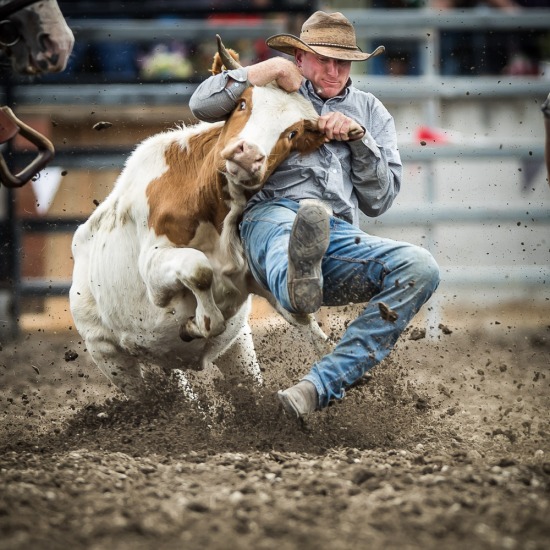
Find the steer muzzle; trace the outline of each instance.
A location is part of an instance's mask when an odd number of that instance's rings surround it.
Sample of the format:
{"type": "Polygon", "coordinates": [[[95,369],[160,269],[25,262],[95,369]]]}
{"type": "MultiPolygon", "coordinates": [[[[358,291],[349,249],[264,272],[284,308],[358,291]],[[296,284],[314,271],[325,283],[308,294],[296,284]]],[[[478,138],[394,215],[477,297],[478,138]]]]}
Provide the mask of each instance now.
{"type": "Polygon", "coordinates": [[[231,143],[223,149],[221,155],[225,161],[227,175],[236,183],[240,184],[248,188],[253,188],[257,186],[261,183],[266,170],[266,155],[259,146],[250,143],[242,139],[239,139],[231,143]]]}

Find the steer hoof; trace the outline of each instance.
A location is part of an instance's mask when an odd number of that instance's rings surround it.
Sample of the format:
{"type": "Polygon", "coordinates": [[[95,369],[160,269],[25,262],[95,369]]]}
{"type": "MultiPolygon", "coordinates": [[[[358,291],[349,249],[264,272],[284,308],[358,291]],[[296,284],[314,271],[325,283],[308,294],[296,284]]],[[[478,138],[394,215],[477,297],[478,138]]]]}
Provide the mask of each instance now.
{"type": "Polygon", "coordinates": [[[196,318],[190,318],[185,324],[180,327],[180,337],[184,342],[189,342],[197,338],[205,338],[217,336],[225,331],[225,323],[222,316],[221,321],[215,324],[210,322],[210,318],[206,317],[204,319],[205,329],[201,331],[200,327],[196,322],[196,318]]]}
{"type": "Polygon", "coordinates": [[[180,327],[179,335],[182,341],[186,342],[190,342],[195,339],[205,337],[200,332],[194,320],[194,318],[190,318],[187,322],[180,327]]]}
{"type": "Polygon", "coordinates": [[[190,334],[186,331],[186,327],[182,327],[181,326],[179,335],[182,341],[186,342],[190,342],[197,338],[196,336],[190,334]]]}

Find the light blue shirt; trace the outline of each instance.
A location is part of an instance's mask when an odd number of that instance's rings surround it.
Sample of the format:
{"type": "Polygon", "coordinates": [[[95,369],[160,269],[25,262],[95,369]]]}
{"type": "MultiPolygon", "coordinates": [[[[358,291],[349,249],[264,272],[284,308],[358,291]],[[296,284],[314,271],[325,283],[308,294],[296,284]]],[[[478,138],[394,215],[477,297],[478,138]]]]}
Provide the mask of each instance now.
{"type": "MultiPolygon", "coordinates": [[[[371,217],[379,216],[390,207],[400,188],[402,173],[402,165],[398,149],[394,120],[382,103],[372,94],[359,90],[351,85],[351,79],[340,96],[324,100],[316,94],[310,81],[304,80],[298,92],[310,100],[319,115],[338,111],[358,122],[365,130],[365,136],[360,140],[349,142],[330,141],[308,156],[293,152],[267,180],[263,188],[250,199],[247,208],[261,201],[284,197],[298,202],[304,199],[319,199],[331,207],[333,214],[359,226],[359,210],[371,217]]],[[[227,118],[245,89],[249,86],[246,67],[214,75],[200,84],[192,96],[189,105],[193,113],[198,119],[213,122],[227,118]],[[234,81],[227,86],[229,77],[234,81]]]]}

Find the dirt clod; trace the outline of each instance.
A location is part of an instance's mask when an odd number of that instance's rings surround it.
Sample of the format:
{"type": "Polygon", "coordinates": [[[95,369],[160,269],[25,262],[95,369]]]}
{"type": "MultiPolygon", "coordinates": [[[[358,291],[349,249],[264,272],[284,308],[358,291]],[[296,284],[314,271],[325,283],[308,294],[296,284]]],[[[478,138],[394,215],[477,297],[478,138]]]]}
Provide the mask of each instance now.
{"type": "Polygon", "coordinates": [[[395,323],[399,317],[398,313],[393,310],[387,306],[384,302],[378,302],[377,304],[382,318],[384,321],[395,323]]]}
{"type": "Polygon", "coordinates": [[[409,339],[414,341],[424,339],[426,336],[426,329],[424,328],[415,327],[410,331],[409,338],[409,339]]]}
{"type": "Polygon", "coordinates": [[[101,131],[109,128],[112,127],[112,123],[107,121],[99,121],[93,125],[93,129],[97,131],[101,131]]]}
{"type": "Polygon", "coordinates": [[[66,362],[70,362],[75,361],[78,357],[78,353],[73,350],[69,350],[65,352],[64,357],[66,362]]]}

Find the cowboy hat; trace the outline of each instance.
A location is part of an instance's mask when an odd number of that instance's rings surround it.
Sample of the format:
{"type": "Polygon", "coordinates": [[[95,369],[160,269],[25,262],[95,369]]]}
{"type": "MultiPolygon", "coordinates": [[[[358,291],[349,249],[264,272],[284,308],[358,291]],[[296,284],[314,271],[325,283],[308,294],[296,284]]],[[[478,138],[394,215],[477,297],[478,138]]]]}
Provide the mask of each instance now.
{"type": "Polygon", "coordinates": [[[304,22],[299,38],[290,34],[277,34],[267,39],[266,43],[269,47],[292,56],[296,48],[330,58],[349,61],[364,61],[383,52],[385,47],[379,46],[371,53],[362,52],[356,43],[356,37],[354,28],[347,18],[339,12],[329,14],[322,11],[317,11],[304,22]]]}

